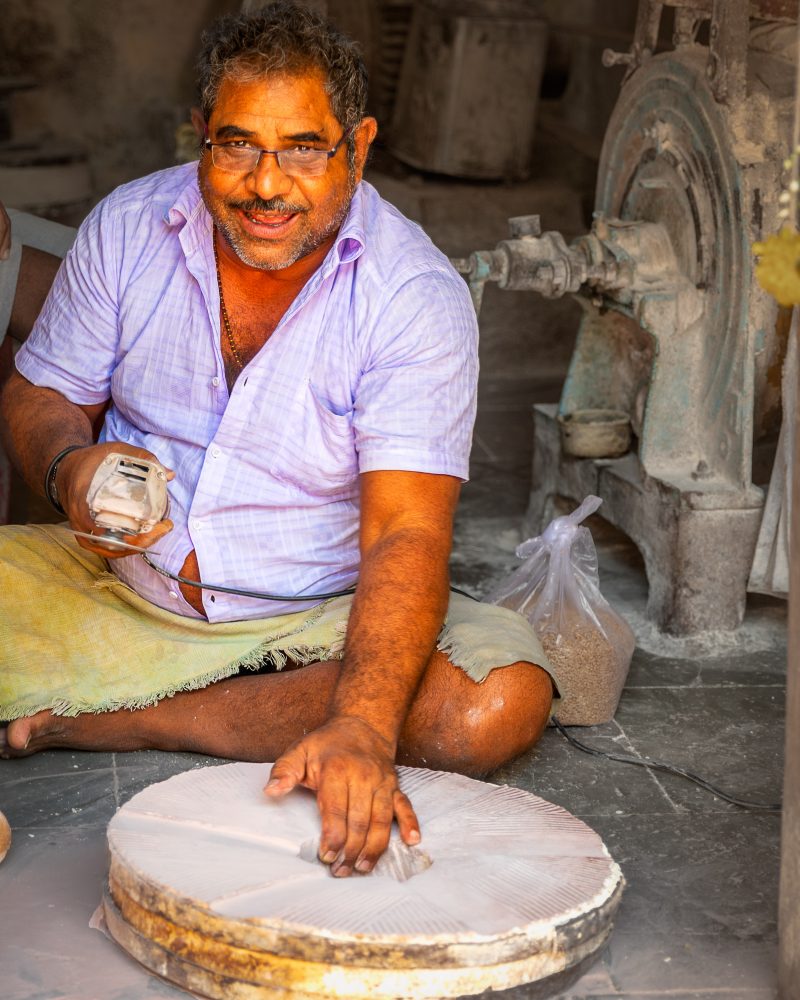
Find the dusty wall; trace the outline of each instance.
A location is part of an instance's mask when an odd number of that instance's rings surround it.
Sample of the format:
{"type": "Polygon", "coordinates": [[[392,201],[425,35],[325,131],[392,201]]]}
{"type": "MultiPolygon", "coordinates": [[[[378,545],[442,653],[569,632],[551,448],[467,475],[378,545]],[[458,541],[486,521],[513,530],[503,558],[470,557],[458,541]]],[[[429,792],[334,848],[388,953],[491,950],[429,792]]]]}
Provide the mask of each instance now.
{"type": "Polygon", "coordinates": [[[119,184],[170,164],[174,159],[174,130],[186,118],[194,98],[193,65],[201,30],[216,14],[239,7],[237,0],[9,0],[3,0],[0,23],[0,75],[30,75],[40,82],[39,88],[16,93],[11,99],[11,118],[14,137],[40,135],[73,141],[87,150],[95,198],[100,197],[119,184]]]}

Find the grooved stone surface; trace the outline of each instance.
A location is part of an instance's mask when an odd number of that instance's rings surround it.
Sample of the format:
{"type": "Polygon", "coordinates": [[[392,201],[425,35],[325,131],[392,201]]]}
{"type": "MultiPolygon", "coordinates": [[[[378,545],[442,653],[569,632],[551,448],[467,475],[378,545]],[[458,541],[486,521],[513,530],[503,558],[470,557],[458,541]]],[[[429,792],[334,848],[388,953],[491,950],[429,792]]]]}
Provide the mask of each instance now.
{"type": "MultiPolygon", "coordinates": [[[[239,763],[182,774],[143,790],[119,810],[109,826],[111,903],[105,909],[112,935],[148,965],[161,966],[161,948],[193,966],[176,969],[179,982],[216,984],[221,971],[266,997],[283,974],[302,995],[434,997],[537,982],[583,964],[604,945],[624,880],[597,833],[563,809],[518,788],[492,785],[458,775],[399,767],[400,786],[413,802],[425,836],[424,847],[406,847],[396,834],[372,874],[337,880],[318,859],[319,819],[314,795],[301,790],[282,800],[268,800],[262,792],[269,765],[239,763]],[[246,948],[252,956],[240,973],[228,970],[231,948],[246,948]],[[194,965],[208,971],[212,978],[192,979],[194,965]],[[160,915],[168,917],[171,927],[165,931],[160,915]]],[[[221,982],[211,995],[226,995],[221,982]]]]}

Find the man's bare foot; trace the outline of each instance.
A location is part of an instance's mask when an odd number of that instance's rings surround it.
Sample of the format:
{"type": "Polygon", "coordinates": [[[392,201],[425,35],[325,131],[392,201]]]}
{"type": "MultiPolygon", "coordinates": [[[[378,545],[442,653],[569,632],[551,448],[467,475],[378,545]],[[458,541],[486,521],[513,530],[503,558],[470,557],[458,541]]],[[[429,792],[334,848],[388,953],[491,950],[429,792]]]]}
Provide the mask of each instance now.
{"type": "MultiPolygon", "coordinates": [[[[47,749],[62,747],[92,750],[107,748],[115,730],[120,730],[117,713],[85,714],[74,717],[57,716],[47,709],[32,716],[12,721],[4,731],[0,731],[0,758],[7,759],[22,757],[47,749]]],[[[129,736],[123,742],[131,744],[117,749],[140,749],[145,748],[129,736]]],[[[123,741],[118,737],[112,741],[118,744],[123,741]]]]}

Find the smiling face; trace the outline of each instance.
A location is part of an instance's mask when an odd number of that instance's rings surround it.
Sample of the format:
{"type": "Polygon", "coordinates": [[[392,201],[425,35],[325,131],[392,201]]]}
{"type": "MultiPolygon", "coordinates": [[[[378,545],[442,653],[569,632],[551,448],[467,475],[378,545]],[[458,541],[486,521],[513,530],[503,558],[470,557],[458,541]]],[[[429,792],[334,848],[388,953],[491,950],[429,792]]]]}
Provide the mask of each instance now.
{"type": "MultiPolygon", "coordinates": [[[[326,172],[316,177],[291,177],[282,172],[275,156],[262,155],[257,168],[247,173],[228,173],[213,165],[209,150],[202,156],[198,170],[200,189],[206,206],[226,244],[245,265],[261,270],[284,270],[300,262],[320,262],[331,245],[346,214],[377,127],[373,118],[364,118],[354,131],[355,157],[352,167],[348,162],[348,143],[343,143],[335,155],[329,158],[326,172]]],[[[209,139],[213,142],[242,143],[263,149],[278,150],[304,146],[330,150],[339,142],[345,130],[333,114],[321,74],[312,71],[301,75],[284,75],[244,81],[229,77],[223,80],[207,125],[209,139]]]]}

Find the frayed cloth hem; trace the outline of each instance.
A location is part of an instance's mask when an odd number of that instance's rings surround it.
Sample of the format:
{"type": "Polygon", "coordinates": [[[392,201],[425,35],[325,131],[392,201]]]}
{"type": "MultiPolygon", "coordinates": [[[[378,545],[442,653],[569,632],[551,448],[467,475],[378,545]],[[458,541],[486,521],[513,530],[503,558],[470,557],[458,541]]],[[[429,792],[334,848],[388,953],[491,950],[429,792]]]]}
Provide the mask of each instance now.
{"type": "Polygon", "coordinates": [[[152,707],[166,698],[170,698],[178,694],[202,689],[214,683],[228,679],[241,671],[254,671],[268,665],[279,671],[290,661],[304,666],[320,660],[342,659],[343,652],[329,646],[301,646],[278,649],[257,647],[230,664],[177,684],[170,685],[153,692],[119,699],[107,698],[100,703],[58,698],[34,704],[20,702],[7,706],[0,705],[0,721],[9,722],[28,717],[43,711],[50,711],[54,716],[75,717],[81,714],[98,714],[123,710],[134,711],[152,707]]]}

